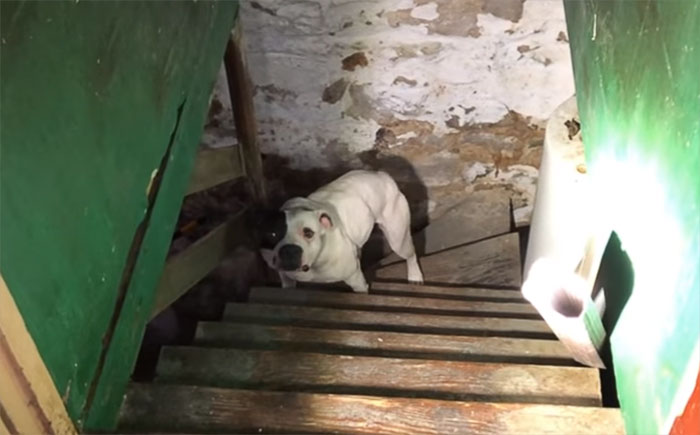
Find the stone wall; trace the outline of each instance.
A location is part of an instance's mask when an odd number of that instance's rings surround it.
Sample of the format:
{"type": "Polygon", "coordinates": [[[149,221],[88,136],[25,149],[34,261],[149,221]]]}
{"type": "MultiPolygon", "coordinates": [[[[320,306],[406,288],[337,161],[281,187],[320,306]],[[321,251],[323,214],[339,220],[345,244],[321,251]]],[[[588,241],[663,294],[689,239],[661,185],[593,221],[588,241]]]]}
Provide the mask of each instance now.
{"type": "MultiPolygon", "coordinates": [[[[434,217],[464,196],[465,192],[498,188],[510,191],[518,224],[528,223],[542,145],[544,122],[553,110],[574,92],[562,1],[548,0],[284,0],[259,0],[241,2],[250,71],[255,85],[255,101],[262,149],[275,169],[267,172],[275,179],[290,173],[284,183],[270,184],[276,192],[313,170],[333,174],[351,167],[371,167],[387,169],[409,190],[413,189],[413,205],[434,217]]],[[[215,91],[211,116],[204,143],[212,147],[236,142],[223,72],[215,91]]]]}

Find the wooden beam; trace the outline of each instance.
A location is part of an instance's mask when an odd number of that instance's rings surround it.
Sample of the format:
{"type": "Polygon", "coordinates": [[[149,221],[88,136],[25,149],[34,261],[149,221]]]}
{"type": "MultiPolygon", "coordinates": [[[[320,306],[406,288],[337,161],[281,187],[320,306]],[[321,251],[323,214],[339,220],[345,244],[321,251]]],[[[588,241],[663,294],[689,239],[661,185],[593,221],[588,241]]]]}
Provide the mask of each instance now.
{"type": "Polygon", "coordinates": [[[262,164],[257,134],[257,125],[253,97],[252,82],[249,75],[244,50],[244,45],[239,15],[229,38],[224,57],[224,62],[237,136],[240,145],[245,167],[246,174],[250,181],[251,190],[256,201],[261,204],[267,204],[267,196],[265,188],[262,164]]]}
{"type": "Polygon", "coordinates": [[[187,195],[202,191],[245,175],[245,170],[240,153],[242,148],[235,144],[234,146],[212,149],[202,149],[197,154],[194,167],[188,188],[186,193],[187,195]]]}
{"type": "Polygon", "coordinates": [[[171,383],[233,388],[376,395],[454,400],[472,400],[496,402],[539,403],[585,406],[601,406],[599,371],[585,367],[562,367],[538,365],[373,357],[298,352],[186,347],[167,347],[161,351],[157,372],[159,381],[171,383]]]}
{"type": "Polygon", "coordinates": [[[19,433],[43,433],[72,434],[76,431],[47,368],[25,324],[22,316],[4,280],[0,274],[0,385],[2,389],[0,396],[0,419],[6,429],[12,428],[19,433]]]}
{"type": "Polygon", "coordinates": [[[539,313],[528,303],[492,302],[436,299],[430,298],[413,298],[409,297],[372,295],[348,292],[332,292],[320,290],[276,288],[252,288],[248,300],[255,303],[295,305],[335,308],[358,309],[370,309],[374,311],[394,311],[432,314],[489,316],[496,317],[530,318],[539,319],[539,313]]]}
{"type": "Polygon", "coordinates": [[[244,227],[246,210],[242,210],[227,221],[217,227],[183,251],[167,260],[161,279],[157,288],[154,303],[151,314],[151,319],[176,300],[217,267],[227,254],[231,252],[233,248],[247,239],[247,233],[244,227]]]}
{"type": "Polygon", "coordinates": [[[520,319],[509,319],[489,317],[475,317],[387,312],[377,312],[362,310],[333,309],[327,308],[246,303],[233,303],[226,306],[224,318],[230,321],[278,325],[288,325],[323,328],[369,330],[377,330],[434,334],[521,337],[550,339],[554,337],[546,323],[542,320],[520,319]]]}
{"type": "Polygon", "coordinates": [[[624,429],[619,409],[608,408],[474,402],[459,402],[424,399],[353,396],[326,394],[233,390],[205,387],[158,384],[135,384],[130,387],[122,412],[122,424],[118,431],[197,433],[346,433],[369,434],[468,434],[472,435],[495,434],[503,435],[514,434],[624,434],[624,429]]]}
{"type": "Polygon", "coordinates": [[[0,434],[13,434],[18,433],[17,429],[14,426],[5,412],[4,409],[0,408],[0,434]]]}
{"type": "Polygon", "coordinates": [[[274,350],[290,350],[339,354],[466,361],[501,362],[558,365],[576,365],[563,345],[555,340],[495,337],[479,337],[391,332],[306,328],[302,327],[244,324],[221,322],[199,322],[195,337],[195,346],[237,347],[274,350]]]}

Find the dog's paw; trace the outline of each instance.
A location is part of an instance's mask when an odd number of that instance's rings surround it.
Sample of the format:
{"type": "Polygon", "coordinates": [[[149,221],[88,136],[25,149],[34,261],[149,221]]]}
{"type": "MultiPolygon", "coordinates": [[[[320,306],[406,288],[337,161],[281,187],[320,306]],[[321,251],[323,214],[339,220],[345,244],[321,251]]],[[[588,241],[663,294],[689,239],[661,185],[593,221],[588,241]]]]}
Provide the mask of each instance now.
{"type": "Polygon", "coordinates": [[[407,260],[407,279],[409,283],[422,285],[424,282],[424,278],[416,257],[415,255],[408,259],[407,260]]]}
{"type": "Polygon", "coordinates": [[[416,268],[410,268],[408,272],[407,281],[412,284],[422,285],[424,282],[423,274],[421,273],[420,269],[416,268]]]}
{"type": "Polygon", "coordinates": [[[365,293],[365,294],[369,292],[369,287],[366,283],[364,286],[358,286],[352,287],[353,292],[356,293],[365,293]]]}

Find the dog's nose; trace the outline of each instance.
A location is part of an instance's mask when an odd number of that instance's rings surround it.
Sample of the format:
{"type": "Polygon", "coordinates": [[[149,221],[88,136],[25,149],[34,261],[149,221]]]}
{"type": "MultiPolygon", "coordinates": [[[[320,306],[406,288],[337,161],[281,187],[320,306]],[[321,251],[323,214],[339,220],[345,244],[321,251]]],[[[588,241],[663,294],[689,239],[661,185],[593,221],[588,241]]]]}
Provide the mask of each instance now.
{"type": "Polygon", "coordinates": [[[283,270],[289,271],[293,271],[298,270],[301,266],[303,250],[300,246],[293,244],[288,244],[282,246],[279,250],[278,254],[279,260],[279,267],[283,270]]]}

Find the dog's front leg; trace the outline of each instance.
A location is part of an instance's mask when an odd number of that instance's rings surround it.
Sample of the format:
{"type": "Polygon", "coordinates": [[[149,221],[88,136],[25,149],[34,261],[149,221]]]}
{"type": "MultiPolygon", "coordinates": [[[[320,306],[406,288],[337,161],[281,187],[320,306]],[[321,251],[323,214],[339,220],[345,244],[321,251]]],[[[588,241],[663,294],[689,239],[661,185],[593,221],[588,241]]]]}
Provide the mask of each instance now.
{"type": "Polygon", "coordinates": [[[358,264],[358,267],[354,274],[344,281],[348,285],[352,288],[353,292],[362,293],[368,293],[369,287],[361,270],[358,264]]]}
{"type": "Polygon", "coordinates": [[[295,288],[296,286],[296,280],[295,280],[280,272],[279,275],[282,287],[285,288],[295,288]]]}

